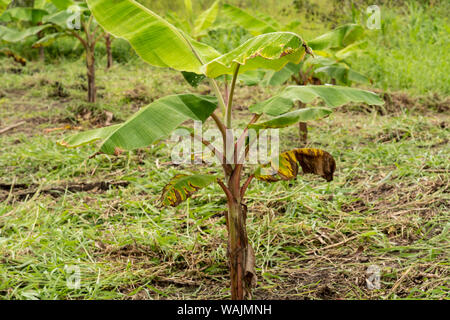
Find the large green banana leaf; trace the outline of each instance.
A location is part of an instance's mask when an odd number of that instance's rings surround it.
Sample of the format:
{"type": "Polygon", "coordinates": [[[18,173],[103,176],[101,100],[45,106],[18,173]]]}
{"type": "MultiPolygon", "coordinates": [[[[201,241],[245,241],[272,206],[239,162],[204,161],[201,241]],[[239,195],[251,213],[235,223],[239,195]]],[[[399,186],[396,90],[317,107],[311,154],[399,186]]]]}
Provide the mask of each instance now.
{"type": "Polygon", "coordinates": [[[140,57],[148,63],[155,66],[172,68],[179,71],[184,71],[193,72],[200,74],[200,69],[203,64],[220,55],[219,53],[209,46],[202,44],[191,39],[181,31],[153,12],[135,1],[131,0],[87,0],[88,5],[99,24],[108,32],[118,38],[126,39],[132,46],[140,57]]]}
{"type": "Polygon", "coordinates": [[[215,78],[221,75],[228,74],[233,74],[237,64],[239,64],[241,73],[252,70],[262,69],[277,70],[281,70],[288,62],[298,63],[302,60],[306,52],[306,45],[300,36],[294,33],[288,32],[275,32],[261,35],[253,38],[228,53],[221,56],[204,65],[202,69],[204,74],[211,78],[215,78]]]}
{"type": "Polygon", "coordinates": [[[168,96],[155,101],[135,114],[127,121],[121,125],[98,129],[80,133],[61,142],[60,144],[69,147],[75,147],[98,140],[104,140],[100,151],[111,154],[115,153],[119,150],[130,150],[145,147],[167,136],[180,125],[184,122],[191,119],[204,122],[214,111],[217,107],[217,100],[215,97],[190,94],[175,95],[168,96]]]}
{"type": "Polygon", "coordinates": [[[363,36],[364,32],[363,27],[357,24],[347,24],[337,28],[314,39],[308,42],[308,46],[315,50],[322,50],[330,48],[336,49],[340,49],[344,48],[358,40],[363,36]]]}
{"type": "Polygon", "coordinates": [[[182,202],[191,197],[193,194],[201,189],[206,187],[218,179],[213,175],[204,175],[198,174],[192,175],[178,174],[172,178],[168,184],[164,187],[160,201],[163,206],[171,206],[176,207],[182,202]]]}
{"type": "Polygon", "coordinates": [[[295,124],[299,122],[304,122],[321,119],[327,116],[332,113],[332,109],[326,108],[313,107],[311,108],[304,108],[296,110],[283,114],[265,122],[262,122],[250,125],[249,127],[255,129],[281,128],[287,127],[291,125],[295,124]]]}
{"type": "Polygon", "coordinates": [[[262,34],[276,32],[277,30],[274,26],[269,23],[268,22],[253,16],[245,11],[241,9],[228,4],[224,4],[222,9],[221,14],[238,25],[249,31],[252,35],[256,36],[262,34]]]}
{"type": "Polygon", "coordinates": [[[277,116],[289,111],[297,100],[305,103],[309,103],[319,96],[329,107],[337,107],[350,102],[363,102],[372,105],[381,105],[385,103],[383,101],[379,96],[374,93],[360,89],[338,86],[310,86],[291,86],[286,88],[279,94],[265,101],[255,104],[248,109],[252,112],[259,114],[263,113],[274,116],[277,116]]]}

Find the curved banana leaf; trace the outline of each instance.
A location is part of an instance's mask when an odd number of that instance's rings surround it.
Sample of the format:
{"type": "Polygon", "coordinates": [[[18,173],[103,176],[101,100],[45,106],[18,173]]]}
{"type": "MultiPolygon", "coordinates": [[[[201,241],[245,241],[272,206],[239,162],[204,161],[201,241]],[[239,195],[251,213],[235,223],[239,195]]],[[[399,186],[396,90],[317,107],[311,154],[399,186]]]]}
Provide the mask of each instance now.
{"type": "Polygon", "coordinates": [[[355,82],[368,85],[370,82],[369,78],[362,74],[346,66],[337,64],[335,65],[327,66],[319,68],[314,72],[317,74],[322,73],[328,76],[329,78],[337,80],[338,82],[350,86],[351,82],[355,82]]]}
{"type": "Polygon", "coordinates": [[[95,141],[104,140],[122,126],[122,124],[117,124],[119,125],[114,125],[106,127],[91,130],[87,131],[81,132],[66,139],[59,142],[59,144],[65,147],[70,148],[74,148],[78,147],[95,142],[95,141]]]}
{"type": "Polygon", "coordinates": [[[165,20],[147,8],[132,0],[87,0],[88,5],[99,24],[108,32],[118,38],[122,38],[128,41],[143,60],[152,65],[162,67],[169,67],[179,71],[184,71],[193,72],[200,74],[200,69],[204,62],[206,62],[220,55],[217,51],[207,45],[199,43],[191,39],[182,32],[165,20]]]}
{"type": "Polygon", "coordinates": [[[258,129],[279,128],[283,128],[295,124],[299,122],[304,122],[321,119],[327,116],[332,113],[332,109],[326,108],[312,107],[314,108],[304,108],[296,110],[283,114],[268,121],[254,124],[250,125],[249,128],[258,129]]]}
{"type": "Polygon", "coordinates": [[[34,25],[41,21],[44,16],[48,14],[47,10],[38,9],[27,7],[14,7],[16,8],[11,8],[3,12],[3,13],[0,17],[0,21],[4,22],[19,21],[30,22],[34,25]]]}
{"type": "Polygon", "coordinates": [[[360,89],[338,86],[319,86],[310,85],[306,86],[291,86],[286,88],[279,94],[265,101],[255,104],[248,109],[252,112],[259,114],[263,113],[274,116],[277,116],[289,111],[297,100],[303,103],[309,103],[318,97],[324,101],[328,107],[337,107],[350,102],[362,102],[371,105],[381,105],[385,103],[383,101],[379,96],[374,93],[360,89]]]}
{"type": "Polygon", "coordinates": [[[300,148],[302,149],[296,149],[280,154],[277,161],[273,161],[269,164],[258,168],[255,173],[255,178],[263,181],[274,182],[282,180],[290,180],[295,178],[299,172],[299,163],[304,174],[310,173],[315,174],[320,176],[329,182],[333,180],[333,175],[336,168],[336,164],[334,159],[328,152],[318,149],[300,148]]]}
{"type": "Polygon", "coordinates": [[[48,25],[44,25],[32,27],[29,28],[21,31],[14,30],[0,25],[0,40],[3,40],[9,42],[16,43],[14,42],[19,42],[31,36],[33,36],[45,29],[51,27],[48,25]]]}
{"type": "Polygon", "coordinates": [[[281,70],[288,62],[299,63],[305,55],[307,47],[301,37],[293,33],[287,32],[277,32],[265,34],[252,38],[237,48],[215,59],[202,67],[204,74],[211,78],[215,78],[221,75],[228,74],[233,74],[237,64],[240,64],[240,72],[243,73],[247,71],[260,69],[281,70]]]}
{"type": "Polygon", "coordinates": [[[253,16],[245,11],[241,9],[228,4],[224,4],[222,9],[221,14],[238,25],[249,31],[253,35],[255,36],[267,33],[275,32],[278,30],[268,22],[257,18],[253,16]]]}
{"type": "Polygon", "coordinates": [[[69,147],[74,147],[98,140],[103,140],[100,150],[105,153],[112,154],[116,153],[120,150],[130,150],[145,147],[167,136],[181,124],[190,119],[204,122],[214,111],[217,107],[217,98],[209,96],[203,96],[192,94],[182,94],[178,95],[168,96],[155,101],[132,116],[129,120],[113,129],[95,130],[80,133],[60,143],[62,145],[69,147]]]}
{"type": "Polygon", "coordinates": [[[210,28],[215,21],[217,17],[219,10],[219,4],[220,0],[216,0],[211,6],[211,7],[201,13],[195,21],[194,28],[194,36],[197,37],[202,36],[206,34],[205,31],[210,28]]]}
{"type": "Polygon", "coordinates": [[[363,36],[364,32],[364,28],[357,24],[347,24],[337,28],[314,39],[308,42],[308,46],[315,50],[322,50],[330,48],[336,49],[340,49],[344,48],[358,40],[363,36]]]}
{"type": "Polygon", "coordinates": [[[160,201],[161,205],[165,206],[169,206],[176,207],[182,202],[189,198],[195,193],[199,190],[206,187],[218,179],[213,175],[202,175],[198,174],[192,175],[178,174],[172,178],[168,184],[164,187],[160,201]]]}

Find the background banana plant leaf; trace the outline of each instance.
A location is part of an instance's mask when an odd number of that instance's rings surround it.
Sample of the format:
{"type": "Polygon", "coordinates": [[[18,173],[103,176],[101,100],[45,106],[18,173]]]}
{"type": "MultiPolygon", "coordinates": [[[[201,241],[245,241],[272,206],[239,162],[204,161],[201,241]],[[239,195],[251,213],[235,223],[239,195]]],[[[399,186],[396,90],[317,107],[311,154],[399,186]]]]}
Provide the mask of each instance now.
{"type": "Polygon", "coordinates": [[[195,193],[201,189],[206,187],[218,179],[213,175],[209,175],[193,174],[195,175],[178,174],[172,178],[168,184],[163,189],[161,197],[160,202],[162,206],[170,206],[175,207],[184,201],[189,198],[195,193]]]}
{"type": "Polygon", "coordinates": [[[327,76],[328,79],[334,79],[337,83],[342,84],[349,86],[353,82],[369,85],[370,83],[370,79],[364,75],[352,69],[346,65],[338,64],[334,64],[336,65],[326,66],[322,67],[315,70],[315,74],[319,74],[322,73],[327,76]]]}
{"type": "Polygon", "coordinates": [[[308,41],[308,45],[314,50],[322,50],[332,48],[336,49],[336,48],[340,49],[344,48],[353,43],[358,39],[364,34],[364,29],[361,25],[357,24],[346,24],[335,29],[316,38],[312,40],[308,41]]]}
{"type": "Polygon", "coordinates": [[[201,13],[195,21],[194,24],[193,37],[196,38],[204,36],[208,33],[205,32],[212,26],[216,19],[219,12],[219,5],[220,1],[216,0],[211,6],[211,7],[201,13]]]}
{"type": "Polygon", "coordinates": [[[220,55],[215,49],[206,45],[193,40],[183,32],[150,10],[133,0],[87,0],[88,5],[99,24],[109,33],[118,38],[122,38],[128,41],[142,59],[152,65],[162,67],[168,67],[180,71],[194,72],[200,74],[200,69],[203,64],[220,55]]]}
{"type": "Polygon", "coordinates": [[[251,112],[259,114],[264,113],[273,116],[277,116],[289,111],[297,100],[303,103],[310,103],[316,98],[320,98],[325,102],[328,107],[337,107],[350,102],[362,102],[371,105],[381,105],[385,103],[379,96],[372,92],[359,89],[339,86],[316,86],[311,85],[307,86],[290,86],[283,90],[280,94],[276,95],[269,99],[254,105],[249,108],[251,112]]]}
{"type": "Polygon", "coordinates": [[[209,96],[204,96],[193,94],[183,94],[179,95],[168,96],[155,101],[135,114],[127,121],[121,125],[98,129],[80,133],[59,143],[67,147],[74,147],[98,140],[103,140],[100,151],[105,153],[112,154],[116,153],[121,150],[130,150],[145,147],[167,136],[180,125],[187,120],[195,120],[203,122],[212,114],[217,107],[217,98],[209,96]]]}
{"type": "Polygon", "coordinates": [[[24,21],[29,22],[35,25],[36,24],[41,21],[44,16],[48,14],[46,10],[28,7],[15,7],[7,10],[3,12],[3,13],[0,17],[0,21],[3,22],[20,21],[24,21]]]}
{"type": "Polygon", "coordinates": [[[283,114],[268,121],[263,122],[250,125],[249,128],[255,129],[282,128],[295,124],[299,122],[303,122],[321,119],[331,114],[333,110],[326,108],[312,107],[314,108],[304,108],[296,110],[283,114]]]}
{"type": "Polygon", "coordinates": [[[277,70],[281,69],[290,62],[299,63],[305,55],[307,46],[301,37],[291,32],[277,32],[273,33],[265,34],[250,39],[237,48],[211,61],[202,68],[204,74],[211,78],[215,78],[221,75],[228,74],[233,74],[237,64],[241,64],[240,71],[241,73],[252,70],[262,69],[277,70]]]}
{"type": "Polygon", "coordinates": [[[267,33],[271,33],[280,30],[279,27],[275,26],[268,22],[258,18],[237,7],[228,4],[224,4],[221,11],[221,15],[227,18],[231,21],[249,31],[253,35],[255,36],[267,33]]]}
{"type": "Polygon", "coordinates": [[[3,26],[0,25],[0,39],[9,42],[13,43],[22,41],[27,38],[29,37],[37,34],[43,30],[50,27],[50,25],[44,25],[31,27],[27,29],[19,31],[3,26]]]}
{"type": "Polygon", "coordinates": [[[333,176],[336,168],[336,164],[334,158],[326,151],[318,149],[301,148],[285,152],[276,157],[277,162],[273,160],[267,165],[258,167],[258,168],[255,172],[255,178],[259,180],[270,182],[276,182],[282,180],[291,180],[297,177],[299,173],[299,163],[304,174],[310,173],[315,174],[320,176],[329,182],[333,180],[333,176]]]}
{"type": "Polygon", "coordinates": [[[6,10],[8,6],[11,1],[12,0],[0,0],[0,14],[4,13],[2,12],[6,10]]]}

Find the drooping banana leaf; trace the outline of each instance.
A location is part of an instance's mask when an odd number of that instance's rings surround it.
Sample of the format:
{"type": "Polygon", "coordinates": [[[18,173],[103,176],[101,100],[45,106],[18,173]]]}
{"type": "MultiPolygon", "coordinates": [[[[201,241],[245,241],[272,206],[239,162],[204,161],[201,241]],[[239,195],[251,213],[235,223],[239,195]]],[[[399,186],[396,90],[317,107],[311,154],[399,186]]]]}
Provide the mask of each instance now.
{"type": "Polygon", "coordinates": [[[304,108],[296,110],[283,114],[268,121],[253,124],[248,127],[250,128],[257,129],[282,128],[295,124],[299,122],[304,122],[316,120],[323,118],[327,116],[332,113],[332,109],[326,108],[312,107],[314,108],[304,108]]]}
{"type": "Polygon", "coordinates": [[[248,40],[243,44],[228,53],[221,56],[204,65],[202,69],[204,74],[211,78],[215,78],[221,75],[228,74],[233,74],[237,64],[240,64],[240,72],[243,73],[247,71],[260,69],[275,70],[281,70],[287,63],[292,62],[296,64],[302,60],[306,53],[307,47],[301,37],[291,32],[276,32],[261,35],[248,40]]]}
{"type": "Polygon", "coordinates": [[[200,74],[200,69],[203,64],[220,55],[216,50],[206,45],[190,39],[187,35],[153,12],[135,1],[131,0],[87,0],[88,5],[99,24],[108,32],[118,38],[122,38],[128,41],[137,53],[143,60],[152,65],[162,67],[168,67],[180,71],[194,72],[200,74]]]}
{"type": "Polygon", "coordinates": [[[119,124],[106,127],[91,130],[78,133],[78,134],[71,136],[59,142],[59,144],[68,148],[74,148],[89,144],[99,140],[103,141],[105,139],[119,128],[120,128],[122,124],[119,124]]]}
{"type": "Polygon", "coordinates": [[[206,187],[218,179],[213,175],[204,175],[198,174],[192,175],[178,174],[172,178],[168,184],[164,187],[160,201],[163,206],[169,206],[176,207],[182,202],[189,198],[195,193],[201,189],[206,187]]]}
{"type": "Polygon", "coordinates": [[[115,129],[98,129],[80,133],[61,142],[60,144],[69,147],[74,147],[98,140],[102,140],[100,151],[110,154],[117,153],[118,150],[132,150],[148,146],[157,141],[167,136],[180,125],[187,120],[195,120],[203,122],[212,114],[217,107],[217,100],[215,97],[190,94],[183,94],[179,95],[168,96],[155,101],[132,116],[129,120],[119,126],[107,127],[115,129]]]}
{"type": "Polygon", "coordinates": [[[270,182],[274,182],[282,180],[293,180],[299,173],[299,164],[305,174],[310,173],[315,174],[320,176],[329,182],[333,180],[334,172],[336,168],[336,164],[334,159],[328,152],[318,149],[300,148],[302,149],[296,149],[282,153],[277,157],[276,157],[267,165],[259,167],[255,172],[255,177],[259,180],[270,182]]]}
{"type": "Polygon", "coordinates": [[[316,86],[310,85],[306,86],[291,86],[286,88],[279,94],[265,101],[255,104],[248,109],[252,112],[259,114],[264,113],[273,116],[277,116],[289,111],[297,100],[303,103],[310,103],[316,98],[320,98],[325,102],[328,107],[337,107],[350,102],[362,102],[371,105],[381,105],[385,103],[383,101],[379,96],[374,93],[360,89],[338,86],[316,86]]]}

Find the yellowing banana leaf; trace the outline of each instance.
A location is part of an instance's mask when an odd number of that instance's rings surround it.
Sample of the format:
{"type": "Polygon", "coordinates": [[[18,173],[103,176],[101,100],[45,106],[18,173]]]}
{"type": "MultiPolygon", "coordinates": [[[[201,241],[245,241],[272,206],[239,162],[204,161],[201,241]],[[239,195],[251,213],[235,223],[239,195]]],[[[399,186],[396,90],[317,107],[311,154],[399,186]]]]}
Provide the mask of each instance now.
{"type": "Polygon", "coordinates": [[[344,48],[358,40],[363,36],[364,32],[364,28],[357,24],[347,24],[337,28],[314,39],[308,42],[308,46],[315,50],[322,50],[330,48],[335,49],[340,49],[344,48]]]}
{"type": "Polygon", "coordinates": [[[180,125],[184,122],[191,119],[204,122],[214,111],[217,107],[217,100],[215,97],[190,94],[183,94],[179,95],[168,96],[155,101],[135,114],[127,121],[121,125],[104,128],[80,133],[60,143],[62,145],[69,147],[74,147],[101,139],[103,142],[100,149],[103,153],[113,154],[120,150],[130,150],[145,147],[167,136],[180,125]]]}
{"type": "Polygon", "coordinates": [[[283,114],[268,121],[254,124],[250,125],[249,128],[258,129],[279,128],[283,128],[295,124],[299,122],[304,122],[316,120],[323,118],[327,116],[332,113],[332,109],[324,108],[315,107],[311,108],[304,108],[296,110],[283,114]]]}
{"type": "Polygon", "coordinates": [[[195,21],[194,28],[194,36],[196,37],[204,35],[206,30],[210,28],[215,21],[217,17],[219,10],[219,0],[216,0],[211,6],[211,7],[201,13],[195,21]]]}
{"type": "Polygon", "coordinates": [[[211,78],[215,78],[221,75],[228,74],[233,74],[237,64],[239,64],[241,73],[252,70],[263,69],[280,71],[287,63],[292,62],[296,64],[300,62],[305,55],[307,47],[300,36],[290,32],[275,32],[261,35],[253,38],[228,53],[221,56],[204,65],[202,69],[204,74],[211,78]]]}
{"type": "Polygon", "coordinates": [[[277,28],[268,22],[261,19],[255,17],[245,11],[241,9],[228,4],[224,4],[222,9],[221,14],[238,25],[248,30],[251,34],[255,36],[267,33],[276,32],[277,28]]]}
{"type": "Polygon", "coordinates": [[[191,39],[181,31],[153,12],[135,1],[131,0],[87,0],[88,5],[99,24],[108,32],[118,38],[122,38],[128,41],[137,53],[143,60],[152,65],[162,67],[168,67],[180,71],[194,72],[200,74],[200,69],[203,64],[220,55],[217,51],[207,45],[199,43],[191,39]]]}
{"type": "Polygon", "coordinates": [[[286,88],[279,94],[265,101],[256,104],[248,108],[251,112],[259,114],[264,113],[273,116],[277,116],[287,112],[291,109],[296,101],[300,101],[304,103],[310,103],[316,98],[320,98],[325,102],[328,107],[337,107],[350,102],[362,102],[371,105],[381,105],[385,103],[383,101],[379,96],[374,93],[360,89],[338,86],[327,86],[329,85],[319,86],[310,85],[308,86],[291,86],[286,88]]]}
{"type": "Polygon", "coordinates": [[[195,193],[201,189],[206,187],[215,181],[216,181],[217,177],[213,175],[202,175],[198,174],[192,175],[178,174],[172,178],[168,184],[164,187],[160,201],[163,206],[169,206],[176,207],[182,202],[189,198],[195,193]]]}
{"type": "Polygon", "coordinates": [[[336,168],[336,164],[334,159],[328,152],[318,149],[300,148],[302,149],[296,149],[280,154],[276,161],[272,160],[269,165],[259,167],[254,174],[256,179],[271,182],[283,180],[290,180],[295,178],[299,172],[299,163],[304,174],[312,173],[320,176],[329,182],[333,180],[333,175],[336,168]]]}

